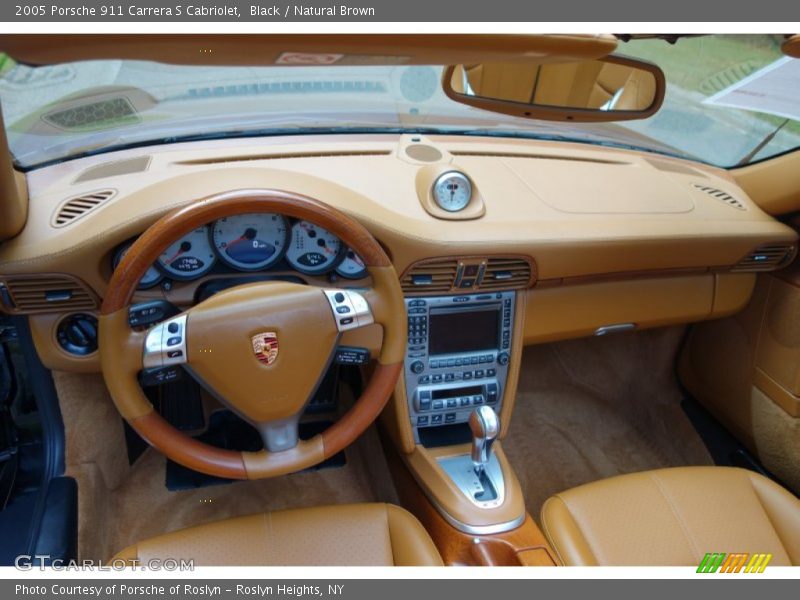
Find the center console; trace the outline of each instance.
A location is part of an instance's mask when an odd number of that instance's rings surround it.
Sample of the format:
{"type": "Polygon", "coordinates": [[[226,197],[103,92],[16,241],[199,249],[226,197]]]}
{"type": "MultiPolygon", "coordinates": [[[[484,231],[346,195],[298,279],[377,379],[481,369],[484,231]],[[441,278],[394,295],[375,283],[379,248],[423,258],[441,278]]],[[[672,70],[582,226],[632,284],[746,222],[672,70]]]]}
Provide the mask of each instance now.
{"type": "Polygon", "coordinates": [[[421,442],[427,429],[466,423],[474,409],[484,405],[491,406],[499,415],[508,376],[515,305],[515,293],[509,291],[467,295],[409,298],[405,300],[408,318],[408,342],[404,373],[410,419],[416,444],[421,442]]]}

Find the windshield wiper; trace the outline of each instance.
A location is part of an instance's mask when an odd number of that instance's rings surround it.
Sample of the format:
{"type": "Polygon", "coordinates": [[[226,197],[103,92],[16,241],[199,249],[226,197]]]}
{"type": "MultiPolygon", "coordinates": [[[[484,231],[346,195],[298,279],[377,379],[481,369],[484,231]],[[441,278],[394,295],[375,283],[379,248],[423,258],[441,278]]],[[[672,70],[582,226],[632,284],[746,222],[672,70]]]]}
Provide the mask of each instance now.
{"type": "Polygon", "coordinates": [[[777,134],[792,120],[787,118],[774,130],[766,135],[752,150],[736,163],[736,167],[744,166],[750,163],[755,156],[774,139],[777,134]]]}

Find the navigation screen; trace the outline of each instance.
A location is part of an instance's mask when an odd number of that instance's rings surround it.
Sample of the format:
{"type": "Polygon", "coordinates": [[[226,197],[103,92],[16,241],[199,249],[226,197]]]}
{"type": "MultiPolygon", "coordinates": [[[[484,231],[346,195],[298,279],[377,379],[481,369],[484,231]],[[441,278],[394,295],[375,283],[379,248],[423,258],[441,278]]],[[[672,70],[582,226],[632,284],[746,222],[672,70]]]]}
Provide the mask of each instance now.
{"type": "Polygon", "coordinates": [[[480,308],[468,310],[448,309],[432,309],[430,313],[429,330],[429,354],[433,355],[480,351],[495,349],[498,345],[498,335],[500,320],[500,305],[487,308],[480,308]]]}

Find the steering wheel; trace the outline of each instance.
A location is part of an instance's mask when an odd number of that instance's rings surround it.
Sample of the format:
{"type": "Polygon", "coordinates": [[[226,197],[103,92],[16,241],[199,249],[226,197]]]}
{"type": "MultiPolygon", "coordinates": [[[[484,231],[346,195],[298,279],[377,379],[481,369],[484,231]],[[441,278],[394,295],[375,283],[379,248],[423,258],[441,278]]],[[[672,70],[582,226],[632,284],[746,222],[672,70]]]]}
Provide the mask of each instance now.
{"type": "Polygon", "coordinates": [[[246,189],[214,195],[173,211],[161,218],[136,240],[113,273],[101,309],[99,324],[99,349],[104,378],[114,403],[125,420],[151,445],[177,463],[211,475],[239,479],[259,479],[294,472],[322,462],[348,446],[377,418],[392,392],[401,371],[406,342],[405,309],[398,277],[384,250],[360,223],[320,201],[283,191],[246,189]],[[313,222],[333,233],[362,258],[373,282],[370,288],[358,291],[274,281],[246,284],[225,290],[144,332],[132,329],[129,323],[129,305],[140,278],[174,240],[219,218],[243,213],[276,213],[313,222]],[[164,367],[181,364],[199,383],[260,432],[265,449],[258,452],[241,452],[214,447],[192,438],[174,428],[156,412],[139,385],[138,375],[143,369],[164,367]],[[374,323],[382,325],[383,339],[377,365],[363,394],[336,423],[309,440],[299,440],[297,422],[332,360],[342,332],[374,323]]]}

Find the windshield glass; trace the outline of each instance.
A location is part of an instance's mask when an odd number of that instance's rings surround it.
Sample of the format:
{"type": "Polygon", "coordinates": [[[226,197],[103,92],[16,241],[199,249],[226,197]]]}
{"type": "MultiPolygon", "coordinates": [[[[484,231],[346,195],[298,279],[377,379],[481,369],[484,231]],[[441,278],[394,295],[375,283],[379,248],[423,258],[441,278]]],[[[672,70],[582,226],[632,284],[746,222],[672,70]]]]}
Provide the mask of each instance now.
{"type": "Polygon", "coordinates": [[[665,69],[668,88],[663,108],[647,120],[599,124],[581,124],[527,120],[491,113],[452,102],[440,89],[442,66],[211,67],[179,66],[128,60],[104,60],[35,67],[17,64],[9,57],[0,55],[0,97],[11,150],[19,167],[30,168],[74,157],[138,145],[206,138],[315,132],[382,131],[517,136],[567,140],[636,148],[695,159],[721,166],[744,164],[796,148],[800,145],[800,124],[793,118],[776,114],[771,104],[734,108],[725,92],[749,79],[756,90],[762,82],[758,75],[781,61],[779,36],[748,36],[685,37],[673,45],[659,39],[630,41],[619,45],[618,53],[648,59],[665,69]]]}

